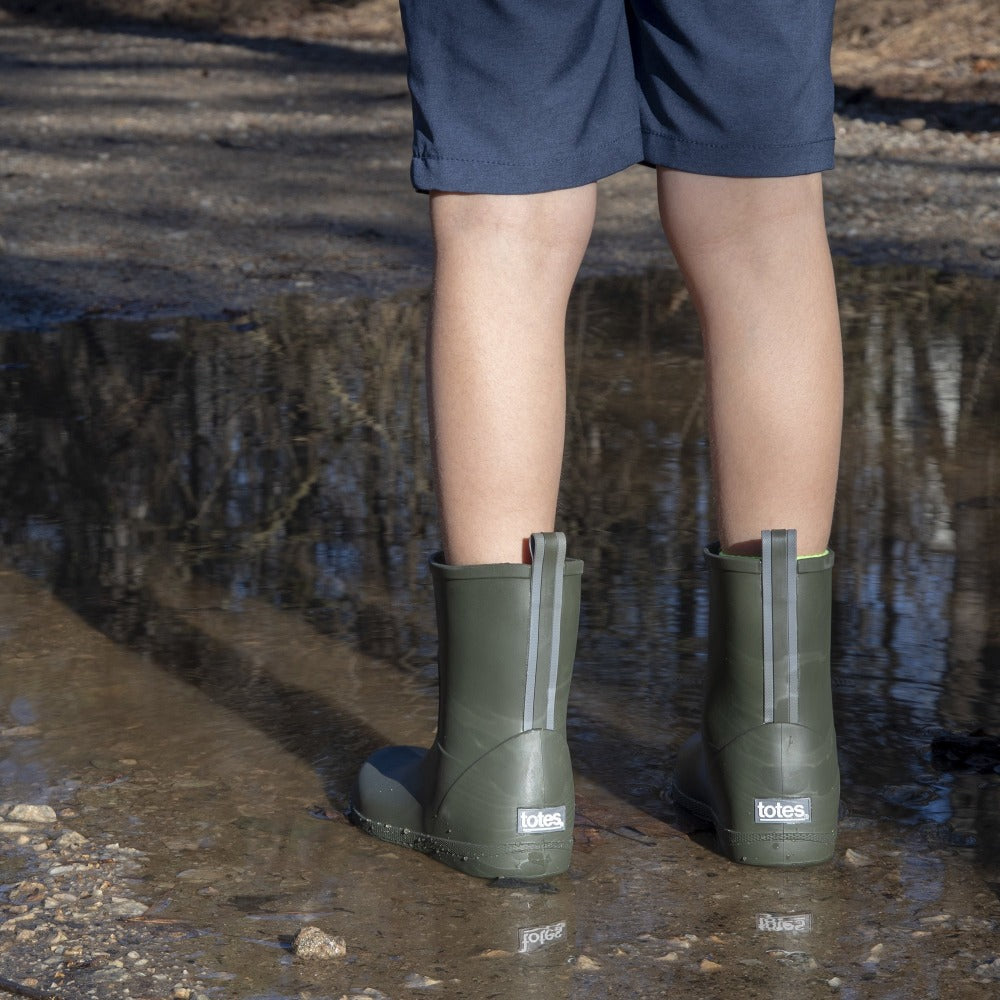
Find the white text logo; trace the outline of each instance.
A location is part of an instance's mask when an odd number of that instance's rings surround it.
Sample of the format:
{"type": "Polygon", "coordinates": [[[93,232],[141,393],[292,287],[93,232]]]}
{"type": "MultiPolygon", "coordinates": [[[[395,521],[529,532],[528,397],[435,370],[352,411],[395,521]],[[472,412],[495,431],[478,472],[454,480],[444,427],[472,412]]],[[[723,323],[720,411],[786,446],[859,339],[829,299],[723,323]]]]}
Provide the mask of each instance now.
{"type": "Polygon", "coordinates": [[[765,932],[800,933],[807,933],[811,931],[813,926],[813,919],[811,913],[795,914],[783,914],[757,913],[757,930],[765,932]]]}
{"type": "Polygon", "coordinates": [[[519,808],[517,816],[517,833],[542,833],[556,831],[564,831],[566,827],[566,806],[539,808],[519,808]]]}
{"type": "Polygon", "coordinates": [[[811,798],[780,799],[773,798],[771,799],[755,799],[755,821],[761,823],[802,823],[811,821],[811,798]]]}
{"type": "Polygon", "coordinates": [[[557,923],[535,928],[519,928],[519,942],[518,953],[527,954],[541,949],[564,938],[566,931],[566,921],[561,921],[557,923]]]}

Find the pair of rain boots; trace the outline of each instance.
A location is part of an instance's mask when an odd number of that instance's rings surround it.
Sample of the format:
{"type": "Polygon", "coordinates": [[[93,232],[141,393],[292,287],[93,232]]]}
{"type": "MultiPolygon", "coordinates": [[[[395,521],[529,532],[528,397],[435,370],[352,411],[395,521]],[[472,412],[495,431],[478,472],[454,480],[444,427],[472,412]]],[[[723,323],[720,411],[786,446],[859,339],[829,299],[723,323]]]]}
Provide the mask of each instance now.
{"type": "MultiPolygon", "coordinates": [[[[387,747],[364,763],[351,798],[351,819],[365,831],[384,841],[419,850],[465,873],[481,877],[543,878],[562,873],[569,867],[574,815],[573,775],[566,738],[566,712],[579,618],[582,561],[567,558],[565,538],[558,532],[531,536],[531,565],[449,566],[438,557],[431,562],[439,632],[439,711],[437,736],[432,748],[387,747]]],[[[783,866],[819,863],[832,855],[840,793],[830,692],[829,648],[832,554],[796,560],[794,531],[764,532],[762,558],[735,557],[706,549],[711,578],[709,670],[702,728],[683,747],[672,784],[676,803],[714,826],[722,853],[742,863],[783,866]]]]}

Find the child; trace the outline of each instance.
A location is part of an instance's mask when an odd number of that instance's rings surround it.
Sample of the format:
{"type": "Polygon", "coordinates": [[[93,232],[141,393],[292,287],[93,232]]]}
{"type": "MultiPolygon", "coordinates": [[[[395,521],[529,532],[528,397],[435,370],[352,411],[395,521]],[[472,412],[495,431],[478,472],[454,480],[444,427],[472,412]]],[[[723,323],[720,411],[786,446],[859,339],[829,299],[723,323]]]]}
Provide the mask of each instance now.
{"type": "Polygon", "coordinates": [[[414,118],[413,183],[429,193],[436,259],[428,348],[429,405],[444,550],[432,562],[439,622],[441,687],[438,735],[433,749],[387,748],[364,764],[352,801],[352,815],[363,829],[476,875],[548,876],[567,869],[572,837],[573,785],[565,734],[565,711],[575,644],[582,563],[566,557],[565,540],[554,528],[565,419],[564,326],[567,301],[594,223],[596,180],[640,161],[656,166],[660,218],[699,315],[704,343],[719,544],[706,550],[711,580],[710,661],[702,729],[683,747],[672,787],[676,802],[713,823],[723,852],[738,862],[779,865],[813,864],[832,855],[839,790],[829,680],[830,531],[840,445],[842,374],[839,321],[823,215],[820,171],[833,166],[833,87],[829,64],[834,0],[700,0],[402,0],[414,118]]]}

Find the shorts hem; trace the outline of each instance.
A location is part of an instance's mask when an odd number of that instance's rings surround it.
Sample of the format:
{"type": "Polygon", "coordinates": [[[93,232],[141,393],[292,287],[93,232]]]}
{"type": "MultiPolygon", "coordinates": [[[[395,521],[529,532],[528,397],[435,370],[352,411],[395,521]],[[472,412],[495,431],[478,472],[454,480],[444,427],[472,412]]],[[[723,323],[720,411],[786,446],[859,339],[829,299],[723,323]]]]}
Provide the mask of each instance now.
{"type": "Polygon", "coordinates": [[[577,151],[542,161],[522,163],[434,156],[426,153],[413,155],[411,166],[411,181],[418,192],[440,191],[489,194],[526,194],[573,188],[592,183],[642,161],[644,156],[641,132],[637,129],[594,149],[577,151]]]}
{"type": "Polygon", "coordinates": [[[802,143],[783,145],[738,145],[689,142],[670,136],[643,130],[644,163],[692,173],[734,177],[776,177],[809,174],[832,169],[834,165],[834,141],[833,137],[802,143]]]}

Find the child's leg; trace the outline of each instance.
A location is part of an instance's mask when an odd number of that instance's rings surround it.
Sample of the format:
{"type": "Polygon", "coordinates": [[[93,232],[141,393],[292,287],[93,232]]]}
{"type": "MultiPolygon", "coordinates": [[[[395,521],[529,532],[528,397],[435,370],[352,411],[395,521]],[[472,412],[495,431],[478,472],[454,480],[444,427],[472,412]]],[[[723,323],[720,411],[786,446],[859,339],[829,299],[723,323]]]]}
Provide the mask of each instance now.
{"type": "Polygon", "coordinates": [[[522,562],[524,543],[533,532],[553,530],[562,457],[565,417],[564,335],[567,300],[591,232],[595,208],[595,185],[529,195],[471,195],[440,193],[432,195],[431,210],[436,249],[434,301],[428,344],[428,379],[437,486],[446,561],[452,564],[522,562]]]}
{"type": "Polygon", "coordinates": [[[759,551],[762,530],[796,527],[801,555],[821,553],[828,545],[838,467],[842,413],[842,361],[837,303],[823,216],[820,174],[777,178],[724,178],[661,170],[658,177],[662,223],[690,288],[702,323],[709,394],[709,418],[722,549],[735,554],[759,551]]]}
{"type": "Polygon", "coordinates": [[[724,855],[748,864],[788,866],[819,863],[832,857],[836,835],[839,783],[831,694],[830,633],[832,554],[826,554],[838,465],[842,404],[842,365],[836,300],[823,221],[821,185],[818,174],[769,179],[736,179],[660,171],[663,222],[699,311],[705,346],[711,432],[722,549],[709,548],[709,637],[705,701],[700,730],[682,746],[673,778],[673,800],[713,824],[724,855]],[[759,553],[760,559],[735,558],[759,553]]]}

